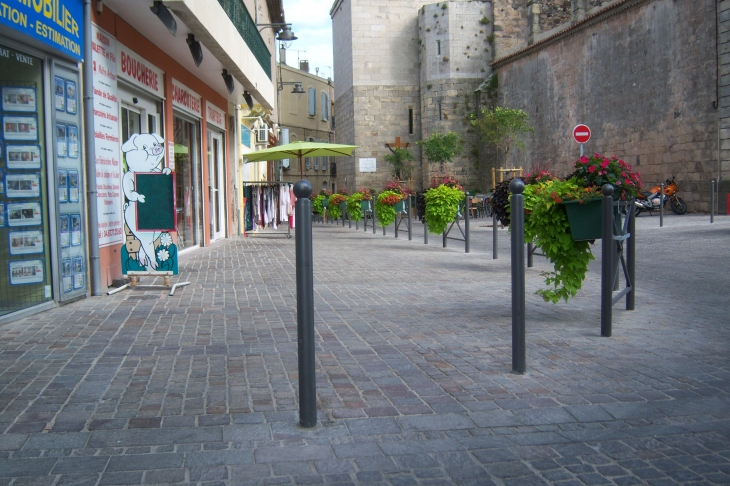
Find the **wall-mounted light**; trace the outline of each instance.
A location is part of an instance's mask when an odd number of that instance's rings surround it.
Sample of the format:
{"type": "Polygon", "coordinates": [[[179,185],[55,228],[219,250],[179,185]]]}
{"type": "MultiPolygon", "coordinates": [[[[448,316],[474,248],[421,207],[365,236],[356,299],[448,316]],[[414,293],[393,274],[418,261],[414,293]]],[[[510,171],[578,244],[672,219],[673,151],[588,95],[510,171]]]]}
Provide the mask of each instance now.
{"type": "Polygon", "coordinates": [[[253,110],[254,106],[254,104],[252,96],[248,91],[244,91],[243,96],[249,110],[253,110]]]}
{"type": "Polygon", "coordinates": [[[273,23],[271,24],[258,24],[255,26],[260,27],[259,32],[266,28],[271,28],[275,30],[281,29],[281,30],[276,37],[277,40],[287,42],[293,41],[299,39],[294,34],[291,29],[291,23],[273,23]]]}
{"type": "Polygon", "coordinates": [[[101,15],[103,11],[103,4],[102,0],[96,0],[96,10],[98,15],[101,15]]]}
{"type": "Polygon", "coordinates": [[[302,82],[297,81],[293,82],[287,82],[279,81],[278,86],[278,90],[281,91],[284,89],[284,85],[293,85],[294,87],[291,93],[294,94],[304,94],[305,92],[302,86],[302,82]]]}
{"type": "Polygon", "coordinates": [[[150,7],[150,9],[162,22],[174,37],[176,34],[177,28],[177,24],[175,19],[169,9],[160,1],[154,1],[153,6],[150,7]]]}
{"type": "Polygon", "coordinates": [[[203,53],[202,46],[200,42],[196,40],[194,34],[190,33],[187,37],[186,41],[189,46],[190,51],[195,63],[196,67],[199,67],[203,60],[203,53]]]}
{"type": "Polygon", "coordinates": [[[230,95],[233,93],[235,87],[233,77],[232,75],[228,73],[226,69],[223,69],[222,73],[221,74],[224,80],[227,89],[230,95]]]}

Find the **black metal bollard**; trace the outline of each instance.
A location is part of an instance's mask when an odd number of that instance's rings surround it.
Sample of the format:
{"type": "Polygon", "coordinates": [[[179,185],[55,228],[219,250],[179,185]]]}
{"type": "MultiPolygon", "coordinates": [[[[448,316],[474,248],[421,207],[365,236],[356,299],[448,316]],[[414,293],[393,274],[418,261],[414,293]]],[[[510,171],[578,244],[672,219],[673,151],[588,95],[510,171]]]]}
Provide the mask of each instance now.
{"type": "Polygon", "coordinates": [[[314,336],[313,272],[311,202],[309,198],[312,192],[312,185],[306,180],[301,180],[294,184],[294,193],[297,198],[295,205],[295,219],[297,226],[295,237],[296,251],[297,322],[298,350],[299,392],[300,404],[299,408],[300,426],[307,428],[315,427],[317,423],[314,336]]]}
{"type": "Polygon", "coordinates": [[[428,244],[428,228],[427,223],[428,222],[424,221],[424,244],[428,244]]]}
{"type": "Polygon", "coordinates": [[[713,179],[711,182],[711,195],[710,214],[711,212],[710,223],[712,224],[714,223],[715,201],[716,181],[713,179]]]}
{"type": "Polygon", "coordinates": [[[470,235],[469,231],[470,211],[471,198],[467,193],[465,196],[465,253],[469,253],[470,249],[470,235]]]}
{"type": "Polygon", "coordinates": [[[496,213],[493,213],[492,217],[493,219],[493,259],[498,259],[498,221],[496,213]]]}
{"type": "Polygon", "coordinates": [[[527,267],[531,267],[530,268],[534,266],[534,260],[533,256],[534,250],[534,244],[530,241],[527,245],[527,267]]]}
{"type": "Polygon", "coordinates": [[[602,260],[601,283],[601,335],[609,338],[612,334],[612,310],[614,273],[613,256],[615,252],[615,248],[613,226],[613,198],[614,188],[609,184],[604,184],[602,187],[603,198],[602,203],[602,260]]]}
{"type": "Polygon", "coordinates": [[[636,243],[636,234],[635,215],[633,209],[635,207],[634,198],[628,203],[628,217],[630,218],[628,224],[628,231],[630,235],[626,243],[627,253],[626,259],[627,265],[627,269],[632,289],[626,296],[626,310],[635,310],[635,295],[636,283],[635,279],[636,259],[635,253],[636,243]]]}
{"type": "Polygon", "coordinates": [[[515,179],[510,183],[511,199],[511,268],[512,310],[512,372],[522,374],[526,372],[525,306],[525,254],[524,231],[524,202],[523,198],[524,184],[520,179],[515,179]]]}
{"type": "Polygon", "coordinates": [[[664,191],[664,183],[663,183],[661,184],[660,185],[660,227],[663,227],[664,217],[664,204],[665,200],[664,191]]]}

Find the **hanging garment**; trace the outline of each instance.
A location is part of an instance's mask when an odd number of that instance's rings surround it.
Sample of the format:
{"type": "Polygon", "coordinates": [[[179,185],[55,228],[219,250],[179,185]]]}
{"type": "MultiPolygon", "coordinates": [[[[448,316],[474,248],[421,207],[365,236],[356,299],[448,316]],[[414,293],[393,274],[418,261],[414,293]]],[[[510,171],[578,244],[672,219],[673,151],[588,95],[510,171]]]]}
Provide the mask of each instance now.
{"type": "Polygon", "coordinates": [[[290,224],[290,228],[293,229],[295,228],[295,211],[294,213],[295,204],[297,199],[294,193],[293,189],[293,185],[290,185],[289,189],[290,193],[290,197],[291,209],[289,222],[290,224]]]}
{"type": "Polygon", "coordinates": [[[288,188],[286,184],[278,185],[279,205],[278,204],[279,209],[280,221],[284,222],[288,221],[288,214],[287,210],[289,199],[289,193],[288,188]]]}

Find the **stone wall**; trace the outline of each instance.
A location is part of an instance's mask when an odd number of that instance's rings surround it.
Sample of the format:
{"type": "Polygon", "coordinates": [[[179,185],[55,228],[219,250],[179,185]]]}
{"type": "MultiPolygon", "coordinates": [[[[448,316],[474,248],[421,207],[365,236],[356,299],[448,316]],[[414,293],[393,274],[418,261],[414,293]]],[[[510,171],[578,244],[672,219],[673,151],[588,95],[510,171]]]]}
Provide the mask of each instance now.
{"type": "Polygon", "coordinates": [[[720,120],[720,150],[718,175],[719,179],[718,204],[719,212],[723,214],[730,214],[730,208],[727,203],[730,192],[730,0],[720,0],[717,6],[717,11],[719,26],[718,46],[720,55],[718,69],[720,98],[719,102],[720,120]]]}
{"type": "Polygon", "coordinates": [[[550,163],[557,173],[566,175],[579,153],[579,147],[571,138],[572,128],[579,123],[586,123],[594,133],[585,151],[622,157],[640,171],[646,185],[652,185],[674,175],[691,211],[709,211],[709,181],[717,176],[718,156],[718,113],[715,108],[716,97],[715,0],[629,0],[617,4],[592,20],[584,22],[568,33],[497,62],[493,65],[499,76],[499,105],[524,109],[529,115],[536,131],[529,138],[526,151],[513,153],[508,165],[529,167],[533,163],[550,163]]]}

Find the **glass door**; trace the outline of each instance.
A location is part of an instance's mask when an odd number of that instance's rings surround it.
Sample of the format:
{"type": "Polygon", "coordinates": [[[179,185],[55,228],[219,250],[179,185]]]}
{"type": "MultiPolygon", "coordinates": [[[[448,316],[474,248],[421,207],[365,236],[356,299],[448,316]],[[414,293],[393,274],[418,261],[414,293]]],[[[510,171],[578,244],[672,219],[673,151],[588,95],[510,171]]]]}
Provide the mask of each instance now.
{"type": "Polygon", "coordinates": [[[209,193],[210,209],[210,236],[211,240],[222,238],[225,234],[225,179],[223,157],[223,147],[222,134],[208,130],[209,193]]]}

